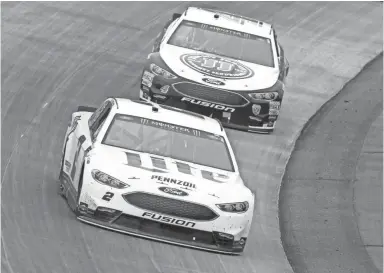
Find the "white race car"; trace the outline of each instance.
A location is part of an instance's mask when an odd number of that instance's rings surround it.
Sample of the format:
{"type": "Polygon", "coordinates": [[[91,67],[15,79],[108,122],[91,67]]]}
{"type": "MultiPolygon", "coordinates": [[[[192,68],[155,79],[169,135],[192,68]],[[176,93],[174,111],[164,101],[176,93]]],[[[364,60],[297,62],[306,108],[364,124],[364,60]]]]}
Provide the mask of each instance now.
{"type": "Polygon", "coordinates": [[[140,89],[140,99],[176,107],[219,119],[225,127],[252,132],[265,133],[272,133],[280,112],[285,90],[285,83],[289,70],[289,63],[283,48],[279,43],[275,29],[270,24],[258,20],[227,12],[193,7],[189,7],[181,14],[174,14],[173,18],[167,22],[155,40],[152,52],[148,57],[143,68],[140,89]]]}
{"type": "Polygon", "coordinates": [[[70,207],[81,221],[94,225],[121,232],[165,242],[224,253],[239,253],[243,252],[252,222],[254,206],[254,195],[244,184],[240,176],[234,154],[225,132],[217,120],[194,113],[166,106],[160,106],[154,103],[115,98],[108,98],[98,109],[80,106],[73,115],[65,136],[59,180],[60,182],[59,193],[65,197],[70,207]]]}

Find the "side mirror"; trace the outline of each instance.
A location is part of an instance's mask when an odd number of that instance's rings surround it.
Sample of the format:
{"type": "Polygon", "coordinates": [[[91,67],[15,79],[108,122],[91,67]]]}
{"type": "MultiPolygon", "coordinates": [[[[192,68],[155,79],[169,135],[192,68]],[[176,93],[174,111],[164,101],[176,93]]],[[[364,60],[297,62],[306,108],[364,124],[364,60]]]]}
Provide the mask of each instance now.
{"type": "Polygon", "coordinates": [[[177,13],[174,13],[172,17],[172,21],[173,21],[181,17],[181,14],[177,13]]]}

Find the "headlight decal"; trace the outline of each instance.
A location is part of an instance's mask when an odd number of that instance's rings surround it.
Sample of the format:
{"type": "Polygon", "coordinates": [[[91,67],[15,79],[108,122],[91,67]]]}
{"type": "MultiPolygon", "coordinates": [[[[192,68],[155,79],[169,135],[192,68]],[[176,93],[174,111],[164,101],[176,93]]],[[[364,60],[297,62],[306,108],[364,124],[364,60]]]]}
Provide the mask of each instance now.
{"type": "Polygon", "coordinates": [[[170,72],[153,63],[150,66],[151,71],[155,74],[164,78],[168,80],[172,80],[177,79],[177,76],[176,76],[170,72]]]}
{"type": "Polygon", "coordinates": [[[223,211],[228,212],[238,213],[242,213],[247,211],[249,207],[249,203],[246,201],[244,202],[229,203],[221,204],[216,204],[217,207],[223,211]]]}
{"type": "Polygon", "coordinates": [[[100,171],[100,170],[95,169],[91,171],[92,176],[95,181],[104,185],[112,187],[119,189],[123,189],[124,188],[129,187],[129,185],[105,173],[100,171]]]}

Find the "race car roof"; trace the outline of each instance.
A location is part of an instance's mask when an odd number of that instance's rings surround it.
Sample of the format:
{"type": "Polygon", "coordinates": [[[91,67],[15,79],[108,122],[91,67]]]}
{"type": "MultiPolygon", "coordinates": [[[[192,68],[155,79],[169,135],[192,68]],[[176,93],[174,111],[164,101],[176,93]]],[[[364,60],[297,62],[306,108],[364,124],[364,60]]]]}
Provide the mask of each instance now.
{"type": "Polygon", "coordinates": [[[273,34],[271,33],[272,26],[267,23],[253,19],[238,15],[227,12],[214,10],[195,7],[189,7],[182,15],[183,19],[212,25],[216,26],[230,29],[247,33],[257,35],[262,37],[271,38],[273,34]],[[217,19],[215,16],[215,14],[219,15],[217,19]]]}
{"type": "Polygon", "coordinates": [[[158,105],[150,102],[138,101],[134,101],[129,99],[119,98],[115,98],[118,106],[116,112],[121,114],[132,115],[164,122],[187,127],[212,133],[219,135],[223,135],[223,128],[219,122],[214,119],[195,113],[163,105],[158,105]],[[154,105],[156,109],[152,109],[154,105]]]}

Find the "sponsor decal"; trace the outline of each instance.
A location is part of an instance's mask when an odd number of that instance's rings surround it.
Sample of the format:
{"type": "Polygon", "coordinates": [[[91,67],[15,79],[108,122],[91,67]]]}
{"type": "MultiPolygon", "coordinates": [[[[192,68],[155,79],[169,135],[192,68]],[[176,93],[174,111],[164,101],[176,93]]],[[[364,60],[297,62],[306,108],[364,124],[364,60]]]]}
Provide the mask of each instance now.
{"type": "Polygon", "coordinates": [[[161,188],[157,188],[161,191],[165,193],[172,194],[170,195],[182,196],[186,196],[189,194],[185,192],[184,191],[172,188],[166,187],[159,187],[161,188]]]}
{"type": "Polygon", "coordinates": [[[278,101],[270,101],[269,106],[270,106],[270,110],[271,109],[279,110],[280,108],[281,103],[278,101]]]}
{"type": "Polygon", "coordinates": [[[271,121],[276,121],[277,120],[277,116],[271,115],[269,117],[270,122],[271,121]]]}
{"type": "Polygon", "coordinates": [[[161,176],[156,175],[152,175],[151,178],[157,180],[161,182],[167,182],[173,184],[182,186],[192,188],[196,188],[196,185],[190,182],[183,181],[181,180],[173,179],[161,176]]]}
{"type": "Polygon", "coordinates": [[[126,178],[128,179],[132,179],[137,180],[135,179],[140,179],[140,178],[133,176],[131,177],[126,178]]]}
{"type": "Polygon", "coordinates": [[[228,79],[243,79],[253,77],[254,73],[251,69],[234,60],[217,56],[202,54],[195,54],[185,54],[180,57],[181,61],[187,66],[196,71],[209,76],[217,78],[228,79]]]}
{"type": "MultiPolygon", "coordinates": [[[[148,94],[144,92],[143,92],[142,96],[143,94],[143,99],[151,101],[149,100],[151,100],[148,94]]],[[[150,89],[146,90],[149,91],[149,90],[150,89]]]]}
{"type": "Polygon", "coordinates": [[[153,94],[153,98],[159,99],[163,99],[162,100],[167,98],[168,97],[163,95],[157,94],[153,94]]]}
{"type": "Polygon", "coordinates": [[[160,88],[160,92],[164,94],[167,94],[169,89],[169,85],[166,85],[160,88]]]}
{"type": "MultiPolygon", "coordinates": [[[[159,128],[164,130],[176,132],[197,137],[205,138],[209,138],[213,134],[207,132],[198,130],[191,128],[186,127],[179,125],[169,123],[140,117],[123,115],[117,114],[117,119],[122,120],[127,120],[133,123],[140,124],[151,127],[159,128]]],[[[221,138],[220,141],[224,141],[221,138]]],[[[132,152],[128,154],[132,155],[132,152]]],[[[129,166],[132,163],[128,163],[129,166]]],[[[128,157],[128,161],[130,162],[129,159],[128,157]]],[[[136,156],[136,158],[138,157],[140,156],[136,156]]],[[[168,171],[164,171],[162,172],[166,172],[168,171]]],[[[154,171],[153,169],[150,170],[154,171]]],[[[159,171],[161,170],[156,170],[159,171]]]]}
{"type": "Polygon", "coordinates": [[[143,118],[140,118],[140,123],[144,125],[148,125],[150,126],[159,128],[164,129],[170,131],[174,131],[176,132],[188,134],[201,137],[201,131],[194,129],[189,128],[181,126],[168,123],[151,120],[143,118]]]}
{"type": "Polygon", "coordinates": [[[144,124],[148,124],[154,127],[157,127],[171,131],[180,132],[185,132],[189,133],[191,129],[189,128],[171,124],[157,121],[153,120],[149,120],[144,118],[141,119],[143,125],[144,124]]]}
{"type": "Polygon", "coordinates": [[[269,115],[279,115],[279,110],[275,109],[269,109],[269,115]]]}
{"type": "Polygon", "coordinates": [[[142,78],[142,84],[147,86],[150,87],[152,86],[153,79],[155,75],[147,71],[144,71],[142,78]]]}
{"type": "Polygon", "coordinates": [[[71,163],[67,160],[65,160],[65,165],[67,173],[69,171],[71,167],[71,163]]]}
{"type": "Polygon", "coordinates": [[[222,105],[209,102],[204,101],[191,98],[187,97],[184,97],[180,100],[182,101],[186,101],[193,104],[202,106],[210,108],[214,108],[214,109],[233,113],[235,110],[235,108],[229,107],[222,105]]]}
{"type": "MultiPolygon", "coordinates": [[[[238,31],[231,29],[224,28],[213,25],[210,25],[202,23],[195,22],[193,21],[183,20],[184,21],[180,25],[185,25],[197,28],[200,28],[211,32],[215,32],[231,36],[233,36],[241,38],[254,40],[265,41],[266,43],[270,43],[269,39],[258,36],[243,32],[238,31]]],[[[244,20],[238,18],[232,17],[232,18],[237,21],[244,20]]],[[[221,17],[231,16],[229,15],[228,15],[220,14],[221,17]]]]}
{"type": "Polygon", "coordinates": [[[217,85],[225,85],[225,83],[218,80],[207,78],[202,78],[202,82],[203,81],[210,84],[217,85]]]}
{"type": "Polygon", "coordinates": [[[259,114],[261,110],[261,106],[256,104],[253,104],[252,107],[252,112],[254,115],[258,115],[259,114]]]}
{"type": "Polygon", "coordinates": [[[83,196],[81,201],[83,201],[82,204],[84,204],[87,208],[88,210],[88,208],[92,209],[96,209],[97,206],[95,201],[86,191],[83,196]]]}
{"type": "Polygon", "coordinates": [[[175,218],[161,215],[159,214],[148,212],[144,212],[142,215],[142,217],[150,218],[154,220],[166,223],[168,223],[181,226],[190,227],[194,227],[196,223],[175,218]]]}
{"type": "Polygon", "coordinates": [[[231,117],[231,113],[225,112],[221,113],[223,114],[223,118],[229,119],[227,120],[229,121],[231,117]]]}

